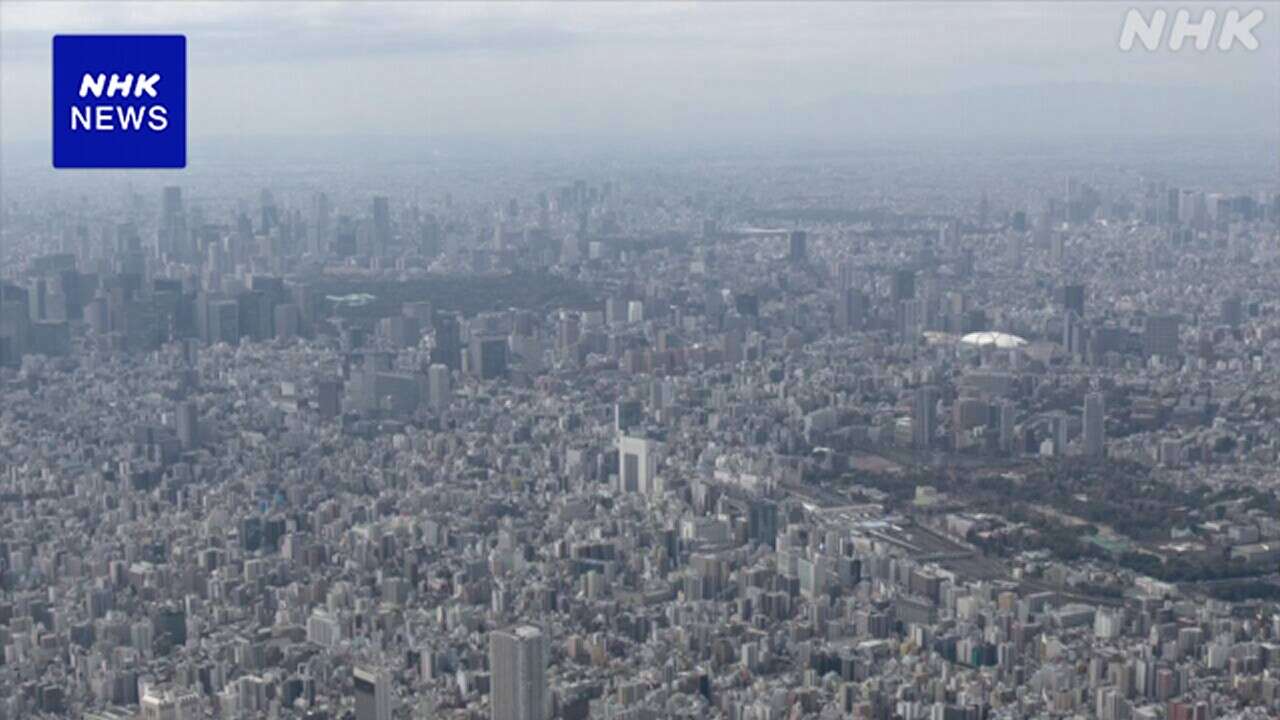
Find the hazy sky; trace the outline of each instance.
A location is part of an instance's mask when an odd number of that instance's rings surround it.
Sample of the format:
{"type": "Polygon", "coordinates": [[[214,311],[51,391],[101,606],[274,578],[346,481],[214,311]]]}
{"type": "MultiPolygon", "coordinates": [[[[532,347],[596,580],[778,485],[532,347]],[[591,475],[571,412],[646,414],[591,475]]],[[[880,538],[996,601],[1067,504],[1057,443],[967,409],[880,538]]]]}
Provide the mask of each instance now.
{"type": "MultiPolygon", "coordinates": [[[[1004,2],[976,3],[611,3],[493,4],[272,2],[268,3],[6,2],[0,5],[0,139],[48,141],[51,35],[80,32],[176,32],[188,35],[188,124],[191,137],[240,134],[469,136],[588,135],[612,137],[679,135],[765,137],[778,132],[837,136],[866,132],[1107,132],[1271,133],[1280,123],[1280,2],[1216,4],[1214,8],[1263,8],[1268,17],[1257,31],[1259,50],[1120,52],[1116,43],[1128,3],[1004,2]]],[[[1208,3],[1179,3],[1162,7],[1203,9],[1208,3]]]]}

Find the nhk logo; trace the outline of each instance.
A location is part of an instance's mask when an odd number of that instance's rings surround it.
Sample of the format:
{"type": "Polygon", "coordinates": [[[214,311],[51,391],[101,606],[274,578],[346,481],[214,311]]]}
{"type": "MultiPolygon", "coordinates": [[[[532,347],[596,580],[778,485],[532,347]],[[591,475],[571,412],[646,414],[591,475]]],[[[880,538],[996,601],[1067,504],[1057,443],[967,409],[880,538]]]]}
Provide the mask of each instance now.
{"type": "MultiPolygon", "coordinates": [[[[83,105],[71,107],[73,129],[108,131],[118,128],[124,130],[140,130],[146,117],[146,127],[157,132],[165,130],[168,125],[166,106],[158,105],[129,106],[93,105],[83,105]]],[[[135,86],[133,74],[127,74],[122,78],[116,74],[111,75],[109,83],[105,74],[100,73],[95,76],[88,74],[84,75],[79,92],[79,97],[84,98],[91,95],[96,98],[104,97],[104,88],[106,97],[130,97],[130,90],[133,89],[132,97],[139,98],[145,94],[153,99],[157,97],[155,86],[161,77],[158,73],[139,77],[135,86]]]]}
{"type": "Polygon", "coordinates": [[[185,37],[178,35],[60,35],[53,38],[53,165],[58,168],[180,168],[186,165],[185,88],[185,37]]]}
{"type": "Polygon", "coordinates": [[[1256,50],[1260,44],[1252,31],[1266,19],[1262,9],[1254,9],[1245,14],[1235,8],[1224,12],[1222,24],[1218,26],[1218,13],[1212,9],[1206,9],[1200,15],[1199,19],[1193,22],[1191,12],[1185,9],[1177,10],[1166,38],[1165,31],[1170,13],[1163,9],[1155,9],[1147,19],[1138,9],[1129,9],[1124,20],[1119,41],[1119,49],[1126,51],[1131,51],[1137,39],[1148,52],[1162,48],[1162,40],[1166,40],[1168,49],[1175,52],[1181,50],[1188,39],[1193,39],[1195,49],[1202,51],[1210,48],[1216,29],[1217,33],[1216,48],[1221,51],[1231,50],[1237,43],[1249,50],[1256,50]]]}

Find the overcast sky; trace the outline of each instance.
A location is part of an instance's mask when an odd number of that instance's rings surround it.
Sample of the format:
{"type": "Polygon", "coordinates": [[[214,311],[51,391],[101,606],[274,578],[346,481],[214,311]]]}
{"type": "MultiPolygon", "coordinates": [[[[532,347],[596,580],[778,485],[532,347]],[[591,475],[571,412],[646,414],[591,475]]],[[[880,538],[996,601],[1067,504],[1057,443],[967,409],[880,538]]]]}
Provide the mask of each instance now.
{"type": "MultiPolygon", "coordinates": [[[[332,3],[6,2],[0,5],[0,138],[6,141],[47,141],[49,134],[51,36],[57,33],[177,32],[188,35],[189,135],[378,135],[511,137],[585,134],[615,138],[683,134],[766,138],[774,132],[842,136],[850,133],[1046,131],[1197,133],[1273,133],[1280,123],[1280,2],[1214,5],[1221,12],[1230,7],[1265,9],[1258,50],[1121,52],[1116,43],[1128,3],[1004,2],[976,3],[556,3],[546,4],[332,3]]],[[[1164,4],[1201,10],[1208,3],[1164,4]]]]}

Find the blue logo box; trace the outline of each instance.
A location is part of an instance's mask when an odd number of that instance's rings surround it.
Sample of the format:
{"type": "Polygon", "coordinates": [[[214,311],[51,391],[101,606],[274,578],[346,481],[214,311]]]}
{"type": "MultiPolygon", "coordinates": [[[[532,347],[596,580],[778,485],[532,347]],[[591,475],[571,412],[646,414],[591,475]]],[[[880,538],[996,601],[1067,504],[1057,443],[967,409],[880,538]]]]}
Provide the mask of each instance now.
{"type": "Polygon", "coordinates": [[[186,38],[182,35],[58,35],[53,37],[53,167],[58,168],[182,168],[186,166],[186,38]]]}

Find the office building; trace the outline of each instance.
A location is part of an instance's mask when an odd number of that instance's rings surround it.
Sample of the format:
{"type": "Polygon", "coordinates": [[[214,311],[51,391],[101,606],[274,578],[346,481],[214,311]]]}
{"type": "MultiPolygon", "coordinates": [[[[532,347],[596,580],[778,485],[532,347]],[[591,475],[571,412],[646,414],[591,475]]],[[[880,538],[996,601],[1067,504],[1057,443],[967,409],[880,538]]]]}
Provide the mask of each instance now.
{"type": "Polygon", "coordinates": [[[356,666],[353,670],[353,680],[355,700],[355,720],[391,720],[393,709],[393,697],[391,689],[391,675],[385,668],[372,669],[356,666]]]}
{"type": "Polygon", "coordinates": [[[546,639],[539,628],[529,625],[524,625],[505,630],[496,630],[490,633],[489,652],[492,720],[542,720],[546,717],[545,706],[546,683],[545,670],[547,655],[546,639]]]}
{"type": "Polygon", "coordinates": [[[1085,395],[1083,414],[1084,455],[1091,460],[1101,460],[1105,455],[1105,402],[1103,394],[1098,392],[1092,392],[1085,395]]]}

